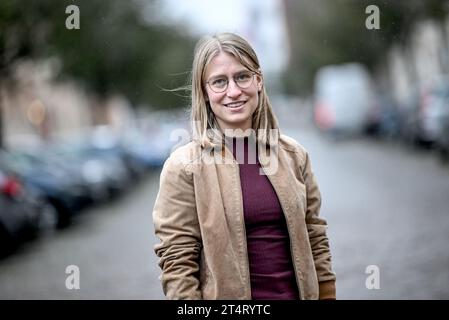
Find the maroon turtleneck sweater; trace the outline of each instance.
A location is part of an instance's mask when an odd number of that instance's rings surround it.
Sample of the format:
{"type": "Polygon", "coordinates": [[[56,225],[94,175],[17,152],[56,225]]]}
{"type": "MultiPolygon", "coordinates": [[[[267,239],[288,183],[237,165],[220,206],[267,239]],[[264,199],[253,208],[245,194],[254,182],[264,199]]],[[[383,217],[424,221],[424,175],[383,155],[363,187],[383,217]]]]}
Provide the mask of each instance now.
{"type": "MultiPolygon", "coordinates": [[[[233,138],[233,154],[239,165],[244,212],[250,273],[252,299],[256,300],[265,299],[279,300],[298,299],[298,292],[291,255],[289,236],[284,215],[276,193],[267,176],[259,173],[261,167],[257,155],[256,143],[248,143],[248,137],[244,138],[233,138]]],[[[228,144],[232,140],[228,139],[228,144]]]]}

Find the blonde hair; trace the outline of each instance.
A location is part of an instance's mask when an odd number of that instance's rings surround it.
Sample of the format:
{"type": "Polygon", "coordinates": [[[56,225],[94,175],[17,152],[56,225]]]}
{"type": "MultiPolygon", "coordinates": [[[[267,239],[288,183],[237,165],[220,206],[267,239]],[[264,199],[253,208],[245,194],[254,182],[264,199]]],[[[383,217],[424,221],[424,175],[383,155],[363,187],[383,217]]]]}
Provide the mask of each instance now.
{"type": "MultiPolygon", "coordinates": [[[[195,48],[191,77],[191,122],[194,140],[198,140],[202,147],[215,147],[217,140],[222,138],[222,133],[214,114],[205,98],[206,94],[204,82],[205,69],[212,59],[221,52],[225,52],[235,57],[242,65],[262,78],[259,61],[255,52],[247,41],[235,34],[231,33],[222,33],[212,36],[207,36],[200,39],[195,48]]],[[[279,130],[278,122],[274,114],[263,83],[259,95],[259,102],[252,118],[252,128],[257,134],[258,140],[266,145],[270,144],[270,137],[269,133],[270,129],[275,129],[279,130]]]]}

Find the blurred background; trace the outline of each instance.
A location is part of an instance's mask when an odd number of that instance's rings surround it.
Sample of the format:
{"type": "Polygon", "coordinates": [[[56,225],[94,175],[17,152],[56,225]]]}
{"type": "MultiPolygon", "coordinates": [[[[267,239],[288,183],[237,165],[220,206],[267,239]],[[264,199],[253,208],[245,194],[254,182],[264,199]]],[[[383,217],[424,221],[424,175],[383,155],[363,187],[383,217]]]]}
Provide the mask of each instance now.
{"type": "Polygon", "coordinates": [[[183,141],[180,137],[188,131],[189,91],[175,89],[188,85],[194,45],[201,35],[227,31],[239,33],[253,45],[260,58],[269,94],[283,132],[295,138],[310,152],[313,168],[323,195],[321,215],[328,220],[328,231],[337,279],[338,299],[449,299],[449,69],[449,1],[280,0],[212,1],[139,0],[127,1],[111,0],[35,1],[1,0],[0,9],[0,299],[163,299],[156,257],[152,249],[156,242],[151,215],[158,188],[161,167],[173,148],[183,141]],[[74,276],[66,267],[76,265],[79,271],[79,289],[66,287],[66,280],[74,276]]]}

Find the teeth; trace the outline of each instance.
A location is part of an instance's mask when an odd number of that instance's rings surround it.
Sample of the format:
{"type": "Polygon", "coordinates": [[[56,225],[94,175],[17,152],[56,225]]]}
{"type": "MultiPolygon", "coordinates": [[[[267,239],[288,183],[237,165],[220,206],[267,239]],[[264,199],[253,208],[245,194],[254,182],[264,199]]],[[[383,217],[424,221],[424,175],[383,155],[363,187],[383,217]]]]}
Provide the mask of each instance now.
{"type": "Polygon", "coordinates": [[[236,102],[234,103],[230,103],[225,105],[226,107],[231,108],[236,108],[241,106],[245,103],[243,102],[236,102]]]}

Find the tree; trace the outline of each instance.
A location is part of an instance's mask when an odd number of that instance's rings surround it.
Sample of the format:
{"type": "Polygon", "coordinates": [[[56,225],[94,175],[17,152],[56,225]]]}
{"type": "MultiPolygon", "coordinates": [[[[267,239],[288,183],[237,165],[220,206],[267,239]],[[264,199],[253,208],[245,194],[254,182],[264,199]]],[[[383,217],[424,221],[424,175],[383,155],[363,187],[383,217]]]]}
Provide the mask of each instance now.
{"type": "MultiPolygon", "coordinates": [[[[152,25],[144,21],[141,12],[142,7],[137,1],[105,0],[84,0],[62,1],[43,0],[24,3],[18,0],[0,1],[0,90],[8,84],[13,84],[11,73],[15,63],[23,59],[44,59],[55,56],[60,62],[61,68],[57,79],[69,78],[74,79],[101,100],[115,93],[124,94],[133,105],[143,104],[161,108],[179,107],[186,104],[186,100],[178,95],[164,91],[163,88],[172,89],[186,84],[194,40],[175,27],[152,25]],[[66,29],[66,19],[70,16],[66,12],[67,5],[76,5],[80,12],[80,29],[66,29]],[[180,74],[179,70],[187,71],[180,74]]],[[[0,123],[0,147],[2,144],[1,125],[0,123]]]]}
{"type": "Polygon", "coordinates": [[[43,53],[45,41],[45,36],[48,29],[48,21],[42,18],[41,12],[52,9],[50,5],[49,1],[38,2],[34,1],[24,5],[23,2],[11,0],[12,1],[1,1],[0,4],[0,148],[3,147],[3,94],[4,90],[14,87],[14,82],[11,77],[11,73],[16,62],[22,59],[29,58],[33,59],[38,57],[43,53]]]}
{"type": "Polygon", "coordinates": [[[143,21],[139,12],[140,8],[137,4],[116,0],[81,0],[76,2],[79,6],[82,16],[82,24],[80,30],[68,31],[62,28],[55,29],[52,39],[52,47],[53,53],[59,55],[63,63],[63,73],[81,81],[90,89],[101,96],[116,92],[124,94],[130,99],[133,104],[145,103],[162,108],[176,107],[185,103],[181,98],[165,92],[160,88],[170,88],[184,85],[186,81],[186,74],[179,76],[173,76],[181,70],[188,70],[193,49],[193,40],[174,27],[151,25],[143,21]]]}
{"type": "Polygon", "coordinates": [[[318,0],[314,1],[300,0],[285,0],[285,5],[291,50],[290,66],[284,77],[286,90],[289,93],[300,94],[309,94],[312,90],[314,74],[321,66],[329,64],[336,64],[353,61],[358,61],[373,69],[384,60],[388,49],[394,42],[405,43],[409,34],[417,20],[427,18],[441,19],[447,16],[448,0],[430,0],[426,1],[414,0],[407,1],[397,0],[318,0]],[[379,30],[368,30],[365,26],[365,21],[368,16],[364,10],[370,5],[375,5],[379,8],[381,25],[379,30]]]}

